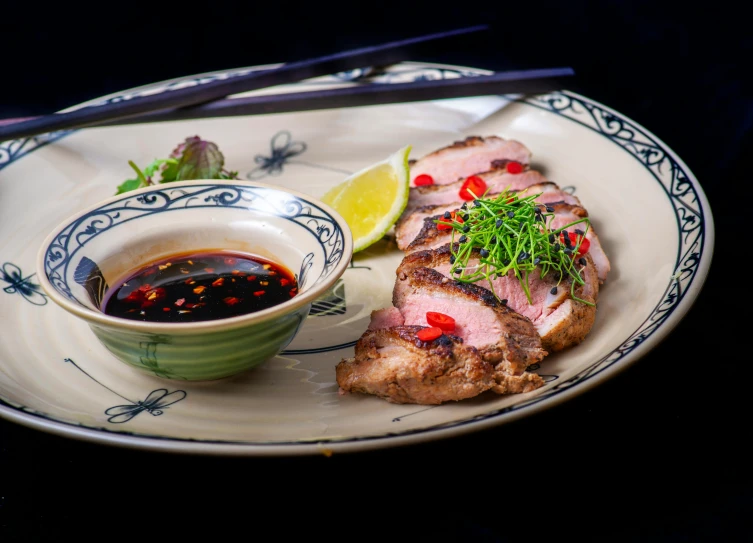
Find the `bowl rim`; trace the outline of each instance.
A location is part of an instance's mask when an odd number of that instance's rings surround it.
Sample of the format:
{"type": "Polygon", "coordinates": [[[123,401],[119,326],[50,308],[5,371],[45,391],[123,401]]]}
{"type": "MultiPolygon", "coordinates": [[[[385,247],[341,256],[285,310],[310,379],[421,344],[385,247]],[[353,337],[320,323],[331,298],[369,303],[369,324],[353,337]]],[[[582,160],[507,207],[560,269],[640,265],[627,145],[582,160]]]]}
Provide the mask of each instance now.
{"type": "Polygon", "coordinates": [[[36,265],[37,276],[41,287],[54,302],[68,312],[84,320],[88,323],[126,331],[177,335],[230,330],[266,322],[294,312],[306,305],[312,303],[335,284],[349,266],[353,253],[353,240],[352,233],[344,218],[335,210],[315,197],[297,190],[257,181],[228,179],[197,179],[158,184],[133,190],[101,200],[69,216],[57,224],[43,240],[37,252],[36,265]],[[45,271],[45,255],[50,244],[66,227],[79,218],[99,208],[118,201],[124,198],[156,191],[204,184],[233,185],[251,188],[265,188],[294,196],[318,208],[333,219],[343,232],[343,255],[327,279],[286,301],[263,310],[233,317],[184,323],[167,323],[152,321],[138,321],[116,317],[81,306],[66,298],[52,285],[45,271]]]}

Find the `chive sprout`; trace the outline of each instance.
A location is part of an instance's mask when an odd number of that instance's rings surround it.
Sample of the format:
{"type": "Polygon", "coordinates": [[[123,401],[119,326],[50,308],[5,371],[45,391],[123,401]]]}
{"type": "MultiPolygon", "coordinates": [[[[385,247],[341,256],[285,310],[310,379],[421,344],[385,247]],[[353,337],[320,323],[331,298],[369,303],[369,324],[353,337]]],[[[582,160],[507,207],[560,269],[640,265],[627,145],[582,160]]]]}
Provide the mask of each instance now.
{"type": "Polygon", "coordinates": [[[495,297],[499,298],[494,290],[492,281],[495,277],[506,276],[511,270],[519,281],[528,301],[532,302],[528,278],[538,269],[542,279],[550,273],[556,274],[558,287],[567,276],[572,278],[570,292],[572,299],[591,305],[595,304],[575,296],[575,287],[586,283],[580,272],[587,263],[583,257],[575,259],[581,243],[590,227],[589,217],[585,217],[556,229],[550,227],[555,214],[553,206],[537,204],[535,200],[541,193],[520,197],[507,189],[495,197],[477,197],[474,193],[474,206],[465,208],[463,217],[457,216],[450,222],[442,221],[451,227],[451,266],[450,273],[458,282],[473,283],[484,280],[488,282],[495,297]],[[468,265],[475,249],[479,249],[479,264],[474,266],[468,265]],[[568,229],[577,234],[577,240],[574,244],[569,236],[568,229]],[[456,242],[456,232],[459,236],[456,242]]]}

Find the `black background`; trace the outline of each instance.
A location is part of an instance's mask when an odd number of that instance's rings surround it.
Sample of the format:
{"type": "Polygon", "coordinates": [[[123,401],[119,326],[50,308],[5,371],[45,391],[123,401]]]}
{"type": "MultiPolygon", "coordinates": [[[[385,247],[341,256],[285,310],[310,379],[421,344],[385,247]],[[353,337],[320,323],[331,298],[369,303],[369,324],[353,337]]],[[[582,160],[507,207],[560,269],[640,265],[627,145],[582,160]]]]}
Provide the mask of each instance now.
{"type": "Polygon", "coordinates": [[[213,70],[304,59],[325,53],[481,23],[491,24],[491,31],[454,42],[449,52],[437,46],[416,51],[415,59],[475,66],[496,70],[570,65],[578,75],[570,88],[617,110],[648,128],[679,154],[697,176],[711,203],[716,229],[714,260],[706,285],[686,319],[653,352],[605,384],[557,407],[502,427],[429,444],[329,457],[231,458],[152,453],[78,442],[0,420],[0,541],[57,541],[68,535],[110,541],[132,530],[135,537],[230,536],[254,540],[265,530],[270,539],[354,539],[462,541],[753,541],[753,487],[750,438],[750,318],[747,306],[749,237],[747,225],[753,98],[750,80],[753,39],[749,23],[732,2],[716,2],[697,9],[686,3],[636,1],[504,3],[232,3],[212,1],[201,6],[75,5],[4,5],[0,11],[0,117],[43,114],[108,93],[158,80],[213,70]]]}

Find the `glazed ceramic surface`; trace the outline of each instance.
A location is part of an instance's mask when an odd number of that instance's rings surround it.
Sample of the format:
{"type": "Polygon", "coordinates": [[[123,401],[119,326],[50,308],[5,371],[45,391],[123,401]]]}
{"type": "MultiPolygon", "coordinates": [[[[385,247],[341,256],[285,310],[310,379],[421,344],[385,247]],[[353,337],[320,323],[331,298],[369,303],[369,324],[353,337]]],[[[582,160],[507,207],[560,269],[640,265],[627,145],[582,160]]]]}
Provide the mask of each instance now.
{"type": "MultiPolygon", "coordinates": [[[[167,451],[243,455],[288,455],[359,451],[437,440],[503,424],[554,406],[598,385],[639,360],[675,327],[696,299],[707,275],[713,251],[714,233],[711,210],[697,180],[677,155],[655,136],[615,110],[565,90],[541,96],[496,96],[297,113],[90,129],[0,144],[0,414],[10,420],[46,431],[102,443],[167,451]],[[536,370],[547,385],[529,394],[503,396],[486,393],[469,400],[438,406],[395,405],[370,395],[338,395],[334,366],[353,353],[353,344],[366,328],[372,310],[390,305],[396,268],[402,257],[391,236],[355,255],[331,294],[315,302],[296,339],[278,356],[236,377],[204,383],[177,383],[141,373],[119,362],[97,341],[88,325],[48,300],[35,273],[35,256],[46,235],[66,217],[115,193],[116,186],[129,176],[128,159],[142,165],[169,153],[177,143],[194,134],[216,143],[225,155],[226,167],[239,171],[242,178],[290,188],[318,197],[353,171],[383,159],[405,144],[413,144],[413,159],[469,135],[494,135],[521,140],[533,152],[533,165],[558,185],[580,197],[613,267],[600,292],[595,326],[581,345],[547,357],[536,370]]],[[[404,63],[376,77],[383,84],[486,73],[472,68],[404,63]]],[[[117,100],[143,92],[196,84],[249,71],[245,69],[172,81],[102,99],[117,100]]],[[[297,90],[352,84],[356,72],[295,84],[297,90]]],[[[290,91],[282,87],[262,92],[290,91]]]]}
{"type": "Polygon", "coordinates": [[[42,243],[37,260],[37,276],[44,292],[61,307],[86,321],[99,340],[119,359],[149,375],[178,380],[211,380],[230,376],[256,366],[279,353],[293,339],[317,298],[323,297],[343,274],[352,254],[352,240],[345,220],[327,206],[300,193],[250,181],[209,181],[176,182],[139,189],[108,199],[65,220],[42,243]],[[299,289],[298,295],[281,304],[255,313],[227,319],[188,323],[161,323],[134,321],[105,315],[101,309],[104,295],[117,279],[163,258],[183,252],[221,249],[258,255],[283,266],[294,273],[299,289]]]}

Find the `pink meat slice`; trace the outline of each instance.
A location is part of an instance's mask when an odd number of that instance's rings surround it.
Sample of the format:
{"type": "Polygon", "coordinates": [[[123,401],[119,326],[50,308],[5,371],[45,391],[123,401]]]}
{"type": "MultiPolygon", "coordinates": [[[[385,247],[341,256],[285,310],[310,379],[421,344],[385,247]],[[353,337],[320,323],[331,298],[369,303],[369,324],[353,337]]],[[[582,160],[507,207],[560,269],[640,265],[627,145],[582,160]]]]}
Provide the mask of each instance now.
{"type": "Polygon", "coordinates": [[[371,319],[367,329],[374,330],[399,326],[405,324],[405,320],[401,312],[396,307],[390,307],[372,311],[371,319]]]}
{"type": "Polygon", "coordinates": [[[432,152],[411,163],[411,186],[415,186],[414,181],[418,175],[426,174],[432,177],[436,186],[454,182],[469,175],[491,169],[490,164],[496,160],[508,160],[526,164],[530,163],[531,153],[526,146],[517,141],[492,135],[484,137],[476,136],[470,136],[461,141],[457,141],[450,145],[432,152]]]}
{"type": "MultiPolygon", "coordinates": [[[[540,171],[527,169],[517,174],[512,174],[507,172],[505,163],[492,164],[492,169],[469,175],[476,175],[484,180],[490,194],[497,194],[506,190],[518,191],[533,185],[548,182],[545,177],[540,171]]],[[[409,190],[409,201],[402,215],[407,215],[420,206],[433,205],[444,205],[462,201],[459,194],[466,177],[454,182],[442,185],[433,185],[414,187],[409,190]]]]}
{"type": "MultiPolygon", "coordinates": [[[[540,273],[529,274],[528,283],[531,299],[530,302],[518,279],[512,272],[505,276],[497,277],[490,281],[479,281],[474,284],[492,291],[512,309],[531,320],[542,340],[542,347],[550,352],[555,352],[580,343],[590,331],[595,321],[599,282],[593,261],[587,253],[584,264],[580,268],[584,285],[576,285],[573,294],[577,300],[571,296],[572,281],[567,277],[561,282],[551,273],[542,278],[540,273]]],[[[451,271],[451,251],[449,245],[437,249],[412,253],[405,257],[398,268],[398,273],[405,273],[418,267],[428,267],[437,271],[446,277],[453,278],[451,271]]],[[[470,266],[479,266],[479,250],[475,249],[469,261],[470,266]]]]}
{"type": "MultiPolygon", "coordinates": [[[[599,281],[602,283],[606,280],[608,274],[611,270],[611,263],[602,246],[598,236],[591,223],[586,229],[586,225],[582,223],[569,228],[570,231],[581,230],[585,232],[585,236],[590,242],[589,252],[595,264],[598,274],[599,281]]],[[[555,216],[550,224],[551,229],[559,229],[564,227],[581,219],[588,217],[587,211],[582,206],[566,205],[564,204],[555,206],[555,216]]]]}
{"type": "Polygon", "coordinates": [[[495,369],[511,375],[520,375],[532,364],[540,362],[548,352],[541,346],[541,340],[530,320],[498,301],[490,291],[476,285],[460,283],[444,276],[435,270],[422,266],[405,271],[399,268],[393,294],[393,306],[399,309],[407,325],[427,326],[426,313],[433,310],[453,317],[456,324],[454,334],[478,349],[483,359],[495,365],[495,369]]]}

